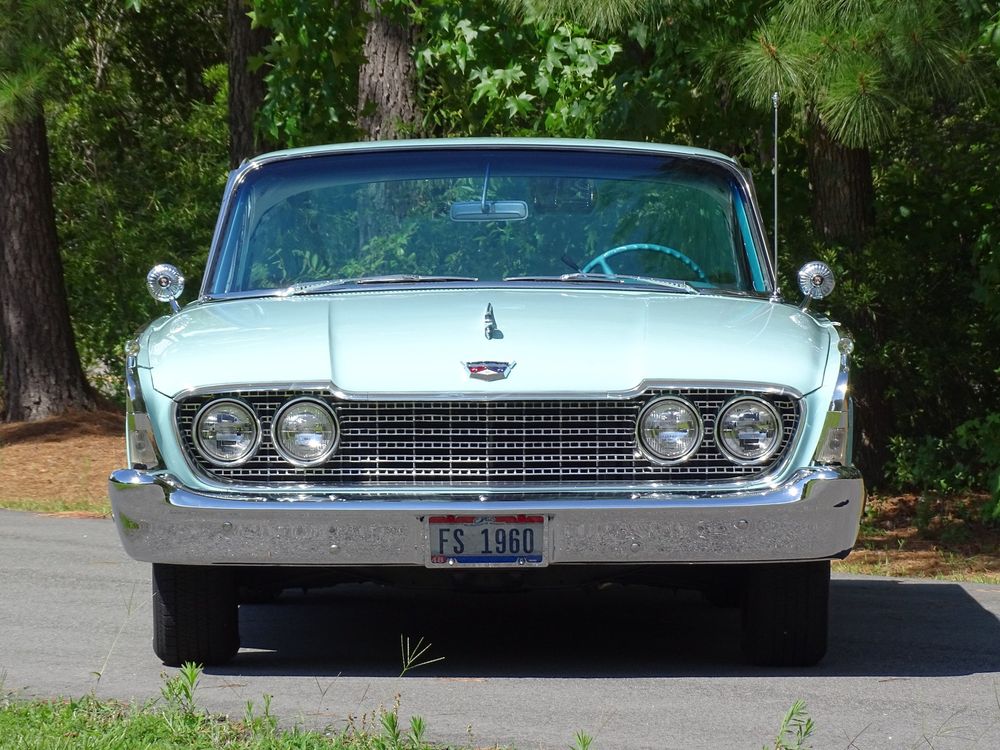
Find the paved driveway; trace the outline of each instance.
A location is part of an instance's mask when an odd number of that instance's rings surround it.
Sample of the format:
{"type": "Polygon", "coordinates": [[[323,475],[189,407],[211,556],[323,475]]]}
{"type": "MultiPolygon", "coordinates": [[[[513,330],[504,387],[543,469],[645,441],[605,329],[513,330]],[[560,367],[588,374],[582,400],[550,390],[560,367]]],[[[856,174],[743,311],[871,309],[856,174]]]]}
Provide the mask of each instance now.
{"type": "MultiPolygon", "coordinates": [[[[400,700],[402,715],[420,714],[428,721],[431,740],[515,745],[520,748],[566,748],[577,730],[589,732],[600,748],[757,749],[771,740],[783,713],[795,699],[805,699],[817,724],[814,747],[871,749],[924,747],[992,750],[1000,746],[1000,586],[837,576],[833,582],[830,654],[817,669],[778,670],[747,667],[740,662],[738,613],[707,606],[698,597],[637,587],[518,596],[404,592],[369,586],[340,587],[308,595],[286,594],[276,604],[241,607],[242,652],[230,667],[209,670],[199,687],[198,700],[204,707],[241,716],[247,701],[273,695],[272,709],[283,721],[313,728],[342,727],[349,714],[357,717],[400,700]],[[430,641],[430,655],[446,659],[400,677],[399,634],[430,641]]],[[[163,668],[150,650],[149,568],[124,557],[111,521],[49,518],[0,510],[0,672],[6,688],[30,696],[78,696],[86,693],[142,700],[158,696],[163,668]]]]}

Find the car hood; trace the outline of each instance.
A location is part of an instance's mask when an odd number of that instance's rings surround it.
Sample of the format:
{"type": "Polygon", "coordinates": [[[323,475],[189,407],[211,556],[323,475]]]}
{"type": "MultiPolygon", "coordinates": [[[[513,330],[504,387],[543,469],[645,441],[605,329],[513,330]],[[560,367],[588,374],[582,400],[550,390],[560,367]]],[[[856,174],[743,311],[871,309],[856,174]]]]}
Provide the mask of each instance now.
{"type": "Polygon", "coordinates": [[[644,381],[729,381],[786,385],[805,394],[821,386],[831,341],[830,327],[792,306],[752,298],[619,290],[567,289],[388,289],[382,290],[196,303],[151,325],[144,334],[140,366],[150,367],[154,389],[172,397],[194,388],[264,384],[331,384],[339,391],[355,394],[457,394],[622,393],[638,388],[644,381]],[[508,378],[488,381],[471,378],[465,363],[479,361],[513,362],[508,378]],[[484,333],[486,306],[492,305],[498,333],[489,340],[484,333]]]}

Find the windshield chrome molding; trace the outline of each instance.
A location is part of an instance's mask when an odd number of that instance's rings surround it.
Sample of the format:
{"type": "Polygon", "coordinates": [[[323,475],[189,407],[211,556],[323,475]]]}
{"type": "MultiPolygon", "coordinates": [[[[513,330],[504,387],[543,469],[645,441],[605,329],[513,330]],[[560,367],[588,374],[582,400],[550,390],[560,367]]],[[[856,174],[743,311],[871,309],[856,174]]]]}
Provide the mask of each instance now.
{"type": "Polygon", "coordinates": [[[553,290],[594,293],[660,294],[687,297],[701,296],[706,297],[717,296],[749,300],[768,301],[770,293],[734,290],[713,287],[695,288],[696,295],[673,288],[669,285],[652,282],[627,282],[616,284],[598,281],[563,281],[556,277],[548,281],[492,280],[488,281],[462,282],[351,284],[313,291],[309,290],[289,295],[286,289],[255,290],[220,294],[203,295],[190,304],[266,298],[295,299],[346,294],[362,294],[451,291],[472,289],[509,290],[545,292],[553,290]]]}

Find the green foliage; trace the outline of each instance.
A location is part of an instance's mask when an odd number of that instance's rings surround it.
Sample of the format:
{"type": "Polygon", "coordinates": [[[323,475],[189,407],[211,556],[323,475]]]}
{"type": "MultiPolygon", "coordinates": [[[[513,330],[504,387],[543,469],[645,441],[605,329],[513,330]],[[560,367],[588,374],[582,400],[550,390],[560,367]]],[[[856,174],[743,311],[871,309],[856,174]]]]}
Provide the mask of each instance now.
{"type": "Polygon", "coordinates": [[[801,700],[796,700],[785,715],[780,725],[778,733],[772,746],[765,746],[763,750],[806,750],[811,746],[806,744],[814,730],[814,722],[808,715],[805,703],[801,700]]]}
{"type": "Polygon", "coordinates": [[[1000,125],[994,93],[986,105],[973,99],[953,108],[910,118],[893,144],[883,150],[876,166],[879,177],[879,231],[870,244],[855,253],[826,252],[840,272],[837,290],[829,302],[834,316],[850,324],[859,335],[857,362],[860,368],[888,373],[877,403],[892,422],[894,460],[889,468],[892,485],[946,493],[986,488],[994,491],[1000,464],[1000,433],[989,430],[1000,412],[1000,353],[994,343],[1000,333],[1000,258],[993,250],[993,238],[1000,235],[1000,217],[996,210],[996,197],[1000,192],[1000,144],[992,135],[1000,125]]]}
{"type": "Polygon", "coordinates": [[[695,5],[700,4],[699,0],[680,2],[673,0],[595,0],[585,3],[574,0],[506,0],[505,4],[514,11],[521,10],[529,14],[536,14],[540,19],[550,21],[569,19],[581,26],[601,32],[615,32],[624,28],[633,21],[655,17],[674,6],[695,5]]]}
{"type": "Polygon", "coordinates": [[[53,53],[62,42],[67,32],[63,4],[54,0],[3,0],[0,6],[0,147],[4,146],[4,131],[11,122],[34,113],[43,105],[46,98],[53,94],[53,76],[56,66],[53,53]]]}
{"type": "Polygon", "coordinates": [[[193,665],[185,665],[174,677],[165,677],[161,691],[165,700],[161,707],[148,703],[134,706],[115,701],[102,701],[91,695],[78,700],[40,701],[22,701],[0,692],[0,733],[4,747],[46,750],[92,749],[113,747],[122,750],[212,750],[217,747],[232,750],[431,750],[435,747],[425,739],[426,725],[422,717],[412,716],[405,731],[400,725],[398,704],[390,711],[379,710],[373,718],[369,729],[366,717],[359,728],[353,723],[341,733],[307,731],[297,727],[282,731],[271,712],[269,696],[265,696],[263,711],[258,715],[252,704],[248,704],[243,722],[209,714],[194,705],[193,696],[200,669],[193,665]]]}
{"type": "Polygon", "coordinates": [[[203,670],[200,665],[189,662],[185,662],[174,676],[167,678],[164,674],[164,680],[161,686],[161,694],[166,704],[168,710],[185,714],[193,714],[196,709],[194,695],[203,670]]]}
{"type": "Polygon", "coordinates": [[[904,3],[888,0],[842,3],[817,3],[810,0],[783,0],[773,7],[749,35],[718,41],[715,46],[718,56],[709,72],[730,78],[738,95],[759,109],[769,110],[771,92],[778,91],[808,117],[817,117],[836,140],[850,147],[869,147],[885,141],[898,119],[898,109],[907,106],[926,106],[927,101],[979,91],[977,45],[980,28],[950,0],[916,0],[904,3]]]}
{"type": "Polygon", "coordinates": [[[614,76],[610,66],[622,47],[616,42],[587,37],[583,29],[564,21],[548,23],[530,14],[518,22],[498,25],[493,7],[467,3],[459,8],[440,2],[424,13],[427,24],[416,58],[426,129],[434,133],[460,135],[544,135],[570,137],[593,137],[599,134],[601,120],[611,105],[615,93],[614,76]]]}
{"type": "Polygon", "coordinates": [[[80,5],[76,35],[66,46],[60,58],[59,76],[62,96],[48,107],[54,194],[67,290],[81,358],[96,384],[112,394],[118,390],[123,361],[122,344],[140,325],[164,312],[145,292],[144,277],[155,262],[175,262],[187,275],[187,298],[197,291],[227,170],[226,69],[220,64],[222,19],[211,2],[146,1],[138,14],[117,3],[95,0],[80,5]]]}
{"type": "MultiPolygon", "coordinates": [[[[259,717],[249,703],[243,722],[209,714],[193,705],[193,692],[201,669],[194,665],[184,665],[175,677],[164,677],[163,693],[167,705],[156,709],[151,703],[131,705],[116,701],[102,701],[91,695],[78,700],[23,701],[3,693],[0,679],[0,734],[6,746],[25,749],[66,750],[113,747],[122,750],[210,750],[217,747],[232,750],[432,750],[445,747],[426,740],[427,724],[420,716],[411,716],[405,729],[400,719],[399,696],[390,711],[381,709],[371,718],[349,719],[348,727],[339,733],[306,731],[300,728],[278,729],[278,719],[271,714],[269,697],[265,695],[263,712],[259,717]]],[[[806,750],[815,727],[801,699],[793,704],[781,722],[774,744],[764,750],[806,750]]],[[[574,734],[572,750],[590,750],[595,739],[580,730],[574,734]]]]}
{"type": "MultiPolygon", "coordinates": [[[[1000,439],[1000,411],[987,411],[984,416],[966,421],[944,437],[925,435],[915,439],[894,438],[892,443],[893,461],[890,467],[899,486],[914,487],[944,496],[984,489],[991,493],[992,499],[983,509],[983,520],[990,523],[1000,523],[1000,439]]],[[[926,518],[918,518],[918,528],[926,529],[933,515],[939,515],[928,508],[926,518]]]]}
{"type": "Polygon", "coordinates": [[[264,130],[274,142],[297,146],[352,140],[359,134],[355,127],[358,93],[358,69],[361,63],[366,17],[357,12],[357,3],[316,3],[309,0],[254,0],[252,16],[254,25],[271,29],[274,37],[261,59],[252,61],[251,67],[266,65],[266,100],[259,118],[264,130]]]}

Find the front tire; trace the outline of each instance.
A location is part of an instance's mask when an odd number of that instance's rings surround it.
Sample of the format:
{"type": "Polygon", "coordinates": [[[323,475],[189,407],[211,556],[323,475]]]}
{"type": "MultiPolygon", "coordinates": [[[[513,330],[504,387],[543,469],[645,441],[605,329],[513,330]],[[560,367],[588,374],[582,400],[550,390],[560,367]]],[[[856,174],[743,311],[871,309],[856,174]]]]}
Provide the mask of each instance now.
{"type": "Polygon", "coordinates": [[[232,569],[202,566],[190,566],[153,563],[152,567],[153,649],[166,666],[179,666],[186,662],[193,662],[204,666],[224,664],[236,654],[239,647],[237,585],[232,569]]]}
{"type": "Polygon", "coordinates": [[[756,566],[749,570],[743,601],[743,651],[752,663],[763,666],[788,667],[813,666],[822,659],[827,650],[830,568],[829,561],[813,562],[776,564],[756,566]]]}

